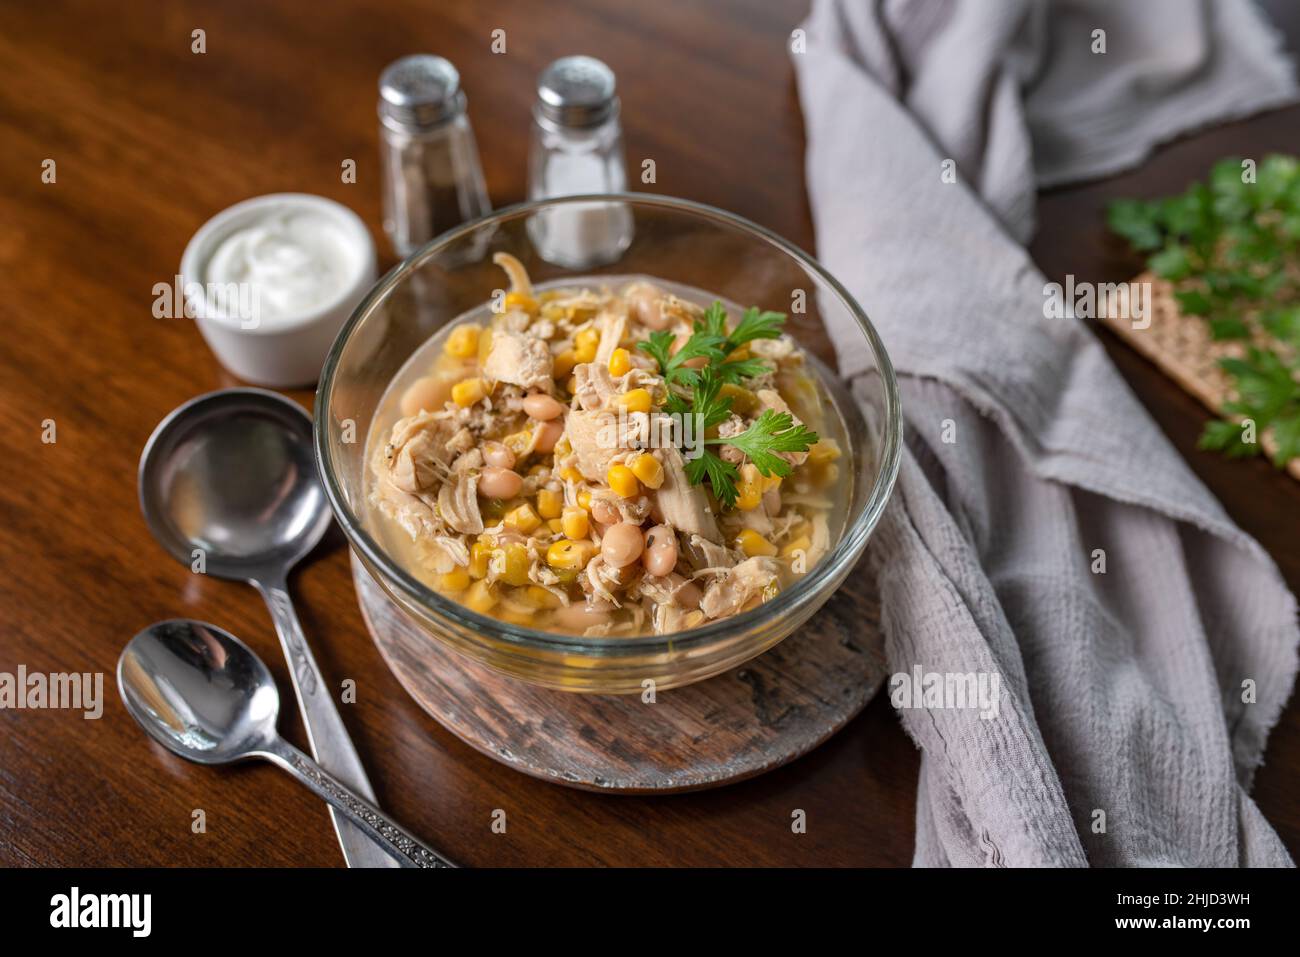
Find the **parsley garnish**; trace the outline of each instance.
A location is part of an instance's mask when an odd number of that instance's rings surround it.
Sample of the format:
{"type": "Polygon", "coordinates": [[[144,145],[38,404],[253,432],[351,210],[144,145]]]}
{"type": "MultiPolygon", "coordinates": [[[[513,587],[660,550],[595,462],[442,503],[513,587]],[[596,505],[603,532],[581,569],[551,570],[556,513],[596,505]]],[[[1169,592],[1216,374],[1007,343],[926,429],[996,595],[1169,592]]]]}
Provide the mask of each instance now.
{"type": "Polygon", "coordinates": [[[754,463],[761,475],[785,477],[789,475],[792,469],[791,464],[778,454],[782,452],[805,452],[820,439],[817,434],[802,424],[796,425],[790,413],[767,409],[743,432],[738,435],[725,438],[706,439],[706,444],[726,443],[742,451],[754,463]]]}
{"type": "Polygon", "coordinates": [[[1112,203],[1108,212],[1109,226],[1137,249],[1149,254],[1148,268],[1172,284],[1182,313],[1204,317],[1212,339],[1240,341],[1247,347],[1244,358],[1225,358],[1218,363],[1231,381],[1237,397],[1222,407],[1223,420],[1208,422],[1199,445],[1237,458],[1260,454],[1261,442],[1248,440],[1244,420],[1251,420],[1257,435],[1268,429],[1276,445],[1272,459],[1279,468],[1300,455],[1300,285],[1295,268],[1300,257],[1300,164],[1295,157],[1272,155],[1255,166],[1231,157],[1214,164],[1207,183],[1195,183],[1183,194],[1156,200],[1122,200],[1112,203]]]}
{"type": "MultiPolygon", "coordinates": [[[[667,330],[651,333],[648,339],[637,343],[638,348],[656,360],[669,391],[665,411],[678,415],[698,415],[704,429],[711,429],[731,417],[732,398],[722,395],[723,385],[739,385],[769,371],[769,365],[754,357],[729,358],[738,348],[757,339],[779,338],[785,315],[752,307],[745,310],[734,329],[727,330],[727,312],[720,301],[714,301],[694,324],[692,335],[675,354],[671,352],[676,336],[667,330]],[[709,363],[701,369],[690,368],[685,362],[702,357],[709,363]]],[[[740,471],[708,446],[729,444],[745,454],[762,475],[786,477],[793,468],[779,453],[806,452],[820,437],[794,419],[789,413],[767,409],[743,432],[735,436],[706,438],[700,456],[686,461],[685,473],[693,485],[708,481],[718,499],[728,508],[735,506],[740,471]]]]}

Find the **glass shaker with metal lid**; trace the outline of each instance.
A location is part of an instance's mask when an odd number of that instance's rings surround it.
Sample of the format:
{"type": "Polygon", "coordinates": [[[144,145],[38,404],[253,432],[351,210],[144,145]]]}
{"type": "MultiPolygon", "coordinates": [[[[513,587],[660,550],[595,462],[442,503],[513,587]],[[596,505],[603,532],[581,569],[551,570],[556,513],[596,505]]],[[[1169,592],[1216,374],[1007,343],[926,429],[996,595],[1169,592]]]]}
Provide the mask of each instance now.
{"type": "MultiPolygon", "coordinates": [[[[588,56],[569,56],[553,62],[541,73],[538,83],[529,160],[529,199],[539,199],[579,194],[624,192],[627,186],[615,75],[605,63],[588,56]]],[[[540,211],[529,223],[530,234],[540,254],[549,261],[572,269],[612,262],[629,246],[633,234],[630,212],[621,203],[587,203],[540,211]]]]}
{"type": "Polygon", "coordinates": [[[384,228],[397,254],[404,257],[424,243],[448,229],[491,211],[473,132],[466,113],[466,101],[455,66],[440,56],[417,54],[396,60],[381,73],[379,106],[384,228]]]}

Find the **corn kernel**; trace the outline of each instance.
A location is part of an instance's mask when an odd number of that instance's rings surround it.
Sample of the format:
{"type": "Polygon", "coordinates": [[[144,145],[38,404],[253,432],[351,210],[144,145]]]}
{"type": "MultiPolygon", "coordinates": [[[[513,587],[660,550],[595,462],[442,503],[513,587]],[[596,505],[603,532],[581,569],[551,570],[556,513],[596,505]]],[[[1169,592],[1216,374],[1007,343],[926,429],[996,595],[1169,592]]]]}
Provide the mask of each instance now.
{"type": "Polygon", "coordinates": [[[507,526],[513,527],[525,535],[530,534],[540,526],[541,520],[536,511],[529,505],[525,503],[512,510],[505,515],[504,522],[507,526]]]}
{"type": "Polygon", "coordinates": [[[565,539],[551,544],[547,549],[546,558],[547,564],[554,568],[574,570],[584,567],[595,552],[590,542],[565,539]]]}
{"type": "Polygon", "coordinates": [[[808,461],[816,465],[832,462],[840,458],[842,454],[837,442],[831,439],[822,439],[813,445],[808,454],[808,461]]]}
{"type": "Polygon", "coordinates": [[[742,529],[736,538],[736,544],[748,557],[761,556],[772,556],[777,554],[777,547],[753,529],[742,529]]]}
{"type": "Polygon", "coordinates": [[[487,614],[495,604],[496,600],[490,585],[485,580],[478,580],[473,583],[463,600],[470,609],[481,614],[487,614]]]}
{"type": "Polygon", "coordinates": [[[473,579],[482,579],[486,577],[491,556],[491,546],[480,541],[474,543],[470,548],[470,560],[468,572],[473,579]]]}
{"type": "Polygon", "coordinates": [[[466,568],[458,567],[439,576],[439,586],[442,591],[451,592],[458,592],[468,587],[470,583],[470,574],[466,568]]]}
{"type": "Polygon", "coordinates": [[[732,383],[724,383],[719,390],[719,397],[732,399],[731,410],[736,413],[744,415],[756,410],[759,404],[756,396],[751,390],[732,383]]]}
{"type": "Polygon", "coordinates": [[[740,470],[740,480],[736,483],[737,493],[736,507],[744,511],[748,511],[757,508],[761,501],[764,490],[763,478],[755,466],[751,463],[745,463],[740,470]]]}
{"type": "Polygon", "coordinates": [[[519,309],[531,315],[535,315],[539,308],[536,300],[523,292],[508,292],[504,298],[504,305],[507,310],[514,309],[519,309]]]}
{"type": "Polygon", "coordinates": [[[584,539],[588,536],[590,527],[588,513],[580,507],[569,506],[564,508],[561,520],[563,534],[569,539],[578,540],[584,539]]]}
{"type": "Polygon", "coordinates": [[[537,497],[537,512],[542,518],[551,519],[560,517],[563,509],[563,496],[561,492],[546,488],[538,490],[537,497]]]}
{"type": "Polygon", "coordinates": [[[743,511],[749,511],[757,508],[761,501],[762,493],[760,489],[751,483],[739,482],[737,488],[736,507],[743,511]]]}
{"type": "Polygon", "coordinates": [[[578,361],[574,349],[567,349],[553,357],[553,378],[557,381],[561,380],[570,375],[578,361]]]}
{"type": "Polygon", "coordinates": [[[541,609],[552,609],[558,607],[561,603],[558,597],[547,589],[534,584],[524,588],[521,597],[527,603],[541,609]]]}
{"type": "Polygon", "coordinates": [[[839,466],[833,462],[828,462],[814,467],[812,477],[815,485],[822,488],[833,485],[838,480],[839,474],[839,466]]]}
{"type": "Polygon", "coordinates": [[[591,491],[585,489],[578,492],[576,498],[578,505],[583,509],[589,512],[591,508],[592,496],[591,491]]]}
{"type": "Polygon", "coordinates": [[[546,521],[547,528],[554,534],[563,534],[563,522],[561,518],[551,518],[546,521]]]}
{"type": "Polygon", "coordinates": [[[649,412],[652,407],[652,397],[649,391],[643,388],[635,388],[617,397],[618,404],[624,407],[629,413],[636,412],[649,412]]]}
{"type": "Polygon", "coordinates": [[[640,494],[640,484],[635,473],[625,465],[619,464],[614,464],[609,467],[606,478],[609,486],[616,494],[625,499],[633,498],[640,494]]]}
{"type": "Polygon", "coordinates": [[[616,348],[612,353],[609,360],[608,367],[610,374],[615,377],[621,376],[627,373],[631,368],[630,354],[626,348],[616,348]]]}
{"type": "Polygon", "coordinates": [[[494,552],[493,560],[498,562],[499,577],[508,584],[516,586],[522,586],[530,583],[528,572],[529,568],[529,560],[527,547],[521,543],[513,542],[494,552]]]}
{"type": "Polygon", "coordinates": [[[532,433],[528,428],[521,431],[510,434],[504,437],[501,441],[512,452],[518,457],[522,455],[528,447],[532,439],[532,433]]]}
{"type": "Polygon", "coordinates": [[[575,466],[567,466],[560,470],[560,477],[567,481],[576,482],[581,481],[583,477],[581,472],[575,466]]]}
{"type": "Polygon", "coordinates": [[[791,540],[781,548],[780,553],[781,557],[786,558],[794,558],[797,552],[802,552],[806,555],[811,547],[811,539],[806,535],[801,535],[791,540]]]}
{"type": "Polygon", "coordinates": [[[595,328],[589,327],[578,332],[575,336],[575,358],[578,363],[587,363],[595,360],[600,341],[600,333],[595,328]]]}
{"type": "Polygon", "coordinates": [[[482,379],[476,377],[463,380],[452,386],[451,393],[453,400],[459,405],[463,407],[471,406],[483,398],[487,393],[482,379]]]}
{"type": "Polygon", "coordinates": [[[578,384],[576,376],[571,375],[565,383],[565,387],[568,393],[572,395],[576,395],[578,388],[578,384]]]}
{"type": "Polygon", "coordinates": [[[467,324],[456,327],[450,334],[443,349],[447,355],[460,359],[469,359],[477,355],[479,345],[480,327],[474,324],[467,324]]]}
{"type": "Polygon", "coordinates": [[[661,487],[664,481],[664,470],[662,464],[651,453],[643,453],[632,460],[630,466],[631,470],[640,482],[648,488],[653,490],[661,487]]]}

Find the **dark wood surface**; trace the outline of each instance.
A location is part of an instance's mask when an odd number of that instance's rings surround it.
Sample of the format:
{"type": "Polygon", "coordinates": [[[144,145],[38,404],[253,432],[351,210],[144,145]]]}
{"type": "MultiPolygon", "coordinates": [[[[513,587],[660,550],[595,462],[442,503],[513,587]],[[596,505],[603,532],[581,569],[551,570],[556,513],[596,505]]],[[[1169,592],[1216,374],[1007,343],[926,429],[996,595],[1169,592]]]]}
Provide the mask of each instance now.
{"type": "MultiPolygon", "coordinates": [[[[284,189],[320,193],[350,205],[380,234],[373,85],[386,61],[417,49],[446,54],[461,70],[494,204],[521,199],[531,86],[539,68],[558,54],[589,51],[608,60],[620,77],[629,165],[656,159],[659,191],[727,207],[811,248],[812,233],[802,179],[803,132],[784,44],[807,2],[574,2],[562,4],[456,2],[310,3],[269,2],[47,3],[0,7],[0,473],[0,670],[105,672],[105,716],[94,722],[68,711],[0,711],[0,863],[12,865],[338,865],[341,859],[322,804],[286,776],[264,765],[220,771],[189,766],[145,742],[118,702],[111,673],[121,644],[145,623],[181,614],[212,620],[249,640],[289,688],[269,618],[251,588],[192,575],[152,542],[136,507],[134,477],[138,452],[158,419],[193,394],[236,383],[217,365],[190,322],[151,318],[152,286],[171,279],[189,235],[211,214],[245,197],[284,189]],[[506,29],[508,53],[490,55],[490,32],[506,29]],[[340,163],[357,160],[358,183],[340,182],[340,163]],[[191,54],[191,30],[206,30],[207,53],[191,54]],[[57,184],[40,182],[45,158],[57,160],[57,184]],[[192,810],[206,811],[207,833],[191,834],[192,810]],[[40,441],[45,419],[57,422],[57,443],[40,441]]],[[[328,677],[357,681],[359,700],[344,713],[384,807],[451,857],[471,865],[588,864],[904,865],[910,862],[918,757],[881,695],[829,743],[782,769],[733,786],[686,796],[613,798],[550,785],[503,767],[456,739],[407,697],[364,631],[344,551],[334,543],[292,582],[306,628],[328,677]],[[495,809],[507,811],[507,833],[490,829],[495,809]],[[807,833],[791,832],[794,810],[806,811],[807,833]]],[[[1133,175],[1045,196],[1033,253],[1050,277],[1127,278],[1138,265],[1104,234],[1101,213],[1109,195],[1153,195],[1180,187],[1222,154],[1300,151],[1300,110],[1291,109],[1207,132],[1167,149],[1133,175]]],[[[1238,522],[1270,550],[1293,588],[1300,587],[1300,485],[1260,463],[1228,464],[1193,449],[1204,412],[1137,356],[1103,333],[1120,369],[1159,423],[1238,522]]],[[[1293,852],[1300,851],[1300,711],[1293,704],[1274,733],[1256,787],[1257,800],[1293,852]]],[[[1293,44],[1300,31],[1300,13],[1277,1],[1293,44]]],[[[291,741],[305,743],[296,718],[281,722],[291,741]]]]}

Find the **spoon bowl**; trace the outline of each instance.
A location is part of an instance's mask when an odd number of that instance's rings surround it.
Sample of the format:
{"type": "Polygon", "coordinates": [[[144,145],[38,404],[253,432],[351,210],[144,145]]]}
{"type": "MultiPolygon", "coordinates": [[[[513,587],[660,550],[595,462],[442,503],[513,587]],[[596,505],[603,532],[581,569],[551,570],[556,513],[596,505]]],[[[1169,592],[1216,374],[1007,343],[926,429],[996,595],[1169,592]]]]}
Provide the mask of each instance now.
{"type": "Polygon", "coordinates": [[[256,654],[236,637],[214,625],[177,618],[150,626],[131,639],[118,660],[117,677],[120,691],[129,713],[152,738],[180,757],[203,764],[223,764],[252,757],[267,749],[275,738],[280,699],[269,670],[256,654]]]}
{"type": "Polygon", "coordinates": [[[133,637],[120,655],[117,670],[119,689],[129,713],[151,738],[180,757],[203,764],[218,765],[253,758],[264,758],[285,770],[327,802],[370,842],[370,848],[393,866],[433,868],[454,866],[386,815],[368,799],[281,738],[276,729],[280,700],[272,675],[257,655],[238,638],[211,624],[184,619],[174,619],[153,624],[133,637]]]}
{"type": "Polygon", "coordinates": [[[227,579],[254,580],[294,565],[320,541],[331,521],[330,510],[316,473],[311,418],[295,403],[272,392],[256,389],[230,389],[199,396],[175,409],[156,428],[142,453],[138,478],[140,506],[155,537],[178,561],[191,566],[202,557],[206,573],[227,579]]]}

